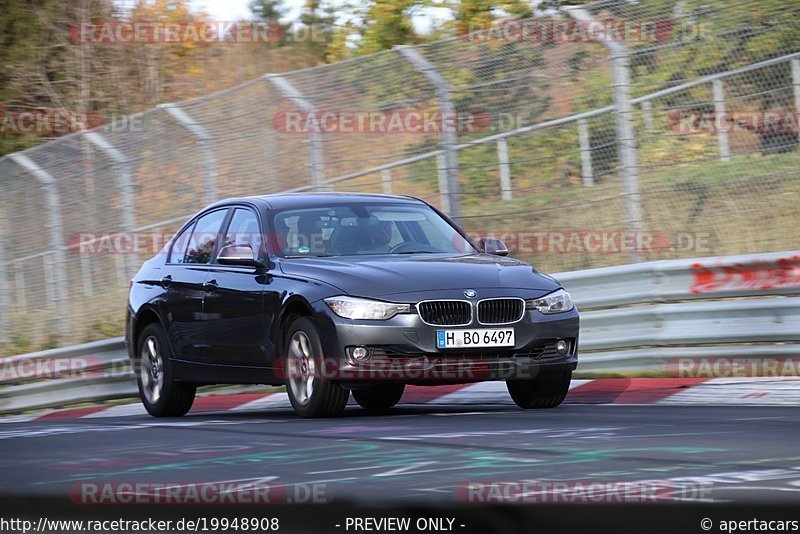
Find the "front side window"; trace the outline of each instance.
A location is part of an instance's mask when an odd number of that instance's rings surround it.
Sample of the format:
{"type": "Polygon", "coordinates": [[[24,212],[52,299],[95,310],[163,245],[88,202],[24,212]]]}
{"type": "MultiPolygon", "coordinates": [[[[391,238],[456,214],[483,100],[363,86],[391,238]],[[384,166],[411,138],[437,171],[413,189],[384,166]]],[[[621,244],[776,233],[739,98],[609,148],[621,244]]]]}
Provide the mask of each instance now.
{"type": "Polygon", "coordinates": [[[279,238],[279,253],[288,257],[305,257],[392,254],[441,253],[473,253],[477,252],[458,231],[428,206],[391,203],[336,205],[279,211],[274,216],[274,225],[279,238]]]}
{"type": "Polygon", "coordinates": [[[198,219],[190,236],[187,249],[183,263],[200,264],[209,264],[214,253],[220,229],[228,211],[227,209],[221,209],[204,215],[198,219]]]}
{"type": "Polygon", "coordinates": [[[237,245],[250,245],[256,255],[260,254],[263,238],[257,216],[254,212],[249,209],[243,208],[236,208],[231,219],[224,237],[223,246],[234,244],[237,245]]]}

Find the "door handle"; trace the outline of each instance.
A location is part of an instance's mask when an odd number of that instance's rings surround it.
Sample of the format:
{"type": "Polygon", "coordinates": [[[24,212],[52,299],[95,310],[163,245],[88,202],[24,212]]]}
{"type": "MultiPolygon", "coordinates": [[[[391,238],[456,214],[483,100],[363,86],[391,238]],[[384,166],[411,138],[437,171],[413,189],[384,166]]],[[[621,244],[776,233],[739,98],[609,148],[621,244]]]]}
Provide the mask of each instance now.
{"type": "Polygon", "coordinates": [[[163,277],[162,276],[161,282],[162,286],[167,287],[171,284],[172,280],[172,279],[171,275],[167,275],[163,277]]]}
{"type": "Polygon", "coordinates": [[[216,280],[212,280],[204,282],[203,287],[206,292],[211,292],[215,291],[218,287],[218,284],[216,280]]]}

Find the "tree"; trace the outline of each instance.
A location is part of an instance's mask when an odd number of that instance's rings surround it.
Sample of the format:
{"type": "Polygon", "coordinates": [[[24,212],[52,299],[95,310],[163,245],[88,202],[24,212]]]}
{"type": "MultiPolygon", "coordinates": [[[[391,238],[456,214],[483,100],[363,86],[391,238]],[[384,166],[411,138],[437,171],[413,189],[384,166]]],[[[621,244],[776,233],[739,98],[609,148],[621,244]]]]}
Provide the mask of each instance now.
{"type": "Polygon", "coordinates": [[[284,8],[282,0],[251,0],[249,7],[250,11],[262,21],[278,21],[284,14],[284,8]]]}
{"type": "Polygon", "coordinates": [[[275,27],[280,28],[280,38],[277,44],[284,46],[287,41],[287,25],[281,24],[279,19],[285,15],[285,7],[282,0],[250,0],[249,8],[254,15],[261,21],[270,22],[271,29],[275,27]]]}
{"type": "Polygon", "coordinates": [[[332,3],[325,4],[320,0],[306,0],[299,19],[302,27],[295,31],[295,38],[302,41],[315,58],[320,61],[326,61],[329,49],[334,39],[336,31],[336,9],[332,3]]]}
{"type": "Polygon", "coordinates": [[[326,48],[325,63],[331,63],[346,59],[352,54],[352,50],[348,45],[349,36],[357,32],[355,26],[350,22],[346,22],[345,24],[336,26],[333,30],[331,37],[326,48]]]}
{"type": "MultiPolygon", "coordinates": [[[[110,63],[107,58],[116,53],[109,50],[102,51],[78,42],[70,36],[71,24],[77,21],[110,17],[114,7],[111,0],[40,0],[24,3],[11,0],[0,0],[0,72],[0,110],[21,111],[56,109],[85,112],[95,111],[101,106],[107,93],[93,81],[109,72],[105,65],[110,63]]],[[[39,132],[23,136],[0,134],[0,154],[15,151],[40,142],[49,136],[49,132],[39,132]]]]}
{"type": "MultiPolygon", "coordinates": [[[[202,75],[203,71],[191,62],[195,55],[198,43],[188,40],[177,43],[160,43],[146,44],[130,48],[147,101],[147,105],[154,106],[167,100],[172,100],[172,85],[192,77],[202,75]]],[[[192,11],[187,0],[140,0],[132,12],[132,19],[151,22],[182,23],[199,22],[206,18],[205,14],[192,11]]]]}
{"type": "Polygon", "coordinates": [[[359,53],[370,53],[390,49],[395,45],[412,44],[417,40],[410,15],[411,9],[420,5],[420,0],[373,0],[369,4],[364,17],[364,26],[362,32],[362,39],[359,53]]]}
{"type": "Polygon", "coordinates": [[[493,0],[461,0],[454,4],[446,4],[451,10],[456,32],[459,35],[464,35],[475,29],[485,29],[499,18],[526,18],[532,16],[532,12],[529,3],[521,0],[509,0],[504,2],[493,0]]]}

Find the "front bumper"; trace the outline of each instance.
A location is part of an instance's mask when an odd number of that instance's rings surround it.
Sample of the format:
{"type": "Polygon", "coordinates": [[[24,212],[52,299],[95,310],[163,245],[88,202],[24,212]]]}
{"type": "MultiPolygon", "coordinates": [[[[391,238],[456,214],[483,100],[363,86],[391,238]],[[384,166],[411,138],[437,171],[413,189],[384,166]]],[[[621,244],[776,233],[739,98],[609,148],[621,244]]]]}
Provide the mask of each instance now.
{"type": "Polygon", "coordinates": [[[575,369],[577,365],[577,349],[579,329],[579,317],[577,309],[560,314],[546,315],[534,310],[527,310],[520,321],[500,328],[514,327],[515,333],[515,347],[472,349],[437,349],[435,332],[440,329],[494,328],[474,323],[467,326],[452,327],[427,325],[416,313],[398,315],[387,321],[348,320],[337,316],[321,300],[316,306],[317,322],[320,326],[323,349],[324,373],[331,379],[351,388],[366,387],[374,383],[389,381],[428,385],[514,379],[532,379],[543,374],[553,374],[575,369]],[[350,355],[353,347],[365,347],[372,355],[367,362],[358,362],[350,355]],[[555,350],[556,340],[566,340],[569,350],[564,355],[555,350]]]}

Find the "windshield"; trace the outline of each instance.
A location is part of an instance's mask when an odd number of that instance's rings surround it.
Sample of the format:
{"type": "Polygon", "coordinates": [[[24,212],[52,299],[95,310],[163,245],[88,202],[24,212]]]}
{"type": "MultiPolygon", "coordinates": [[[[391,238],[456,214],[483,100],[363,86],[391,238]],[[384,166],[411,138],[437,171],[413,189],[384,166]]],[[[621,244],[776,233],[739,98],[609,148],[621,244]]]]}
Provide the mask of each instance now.
{"type": "Polygon", "coordinates": [[[355,255],[445,253],[477,253],[474,247],[454,228],[426,205],[406,205],[394,203],[363,204],[336,205],[280,211],[274,214],[274,227],[278,236],[278,246],[281,255],[288,257],[344,256],[355,255]]]}

